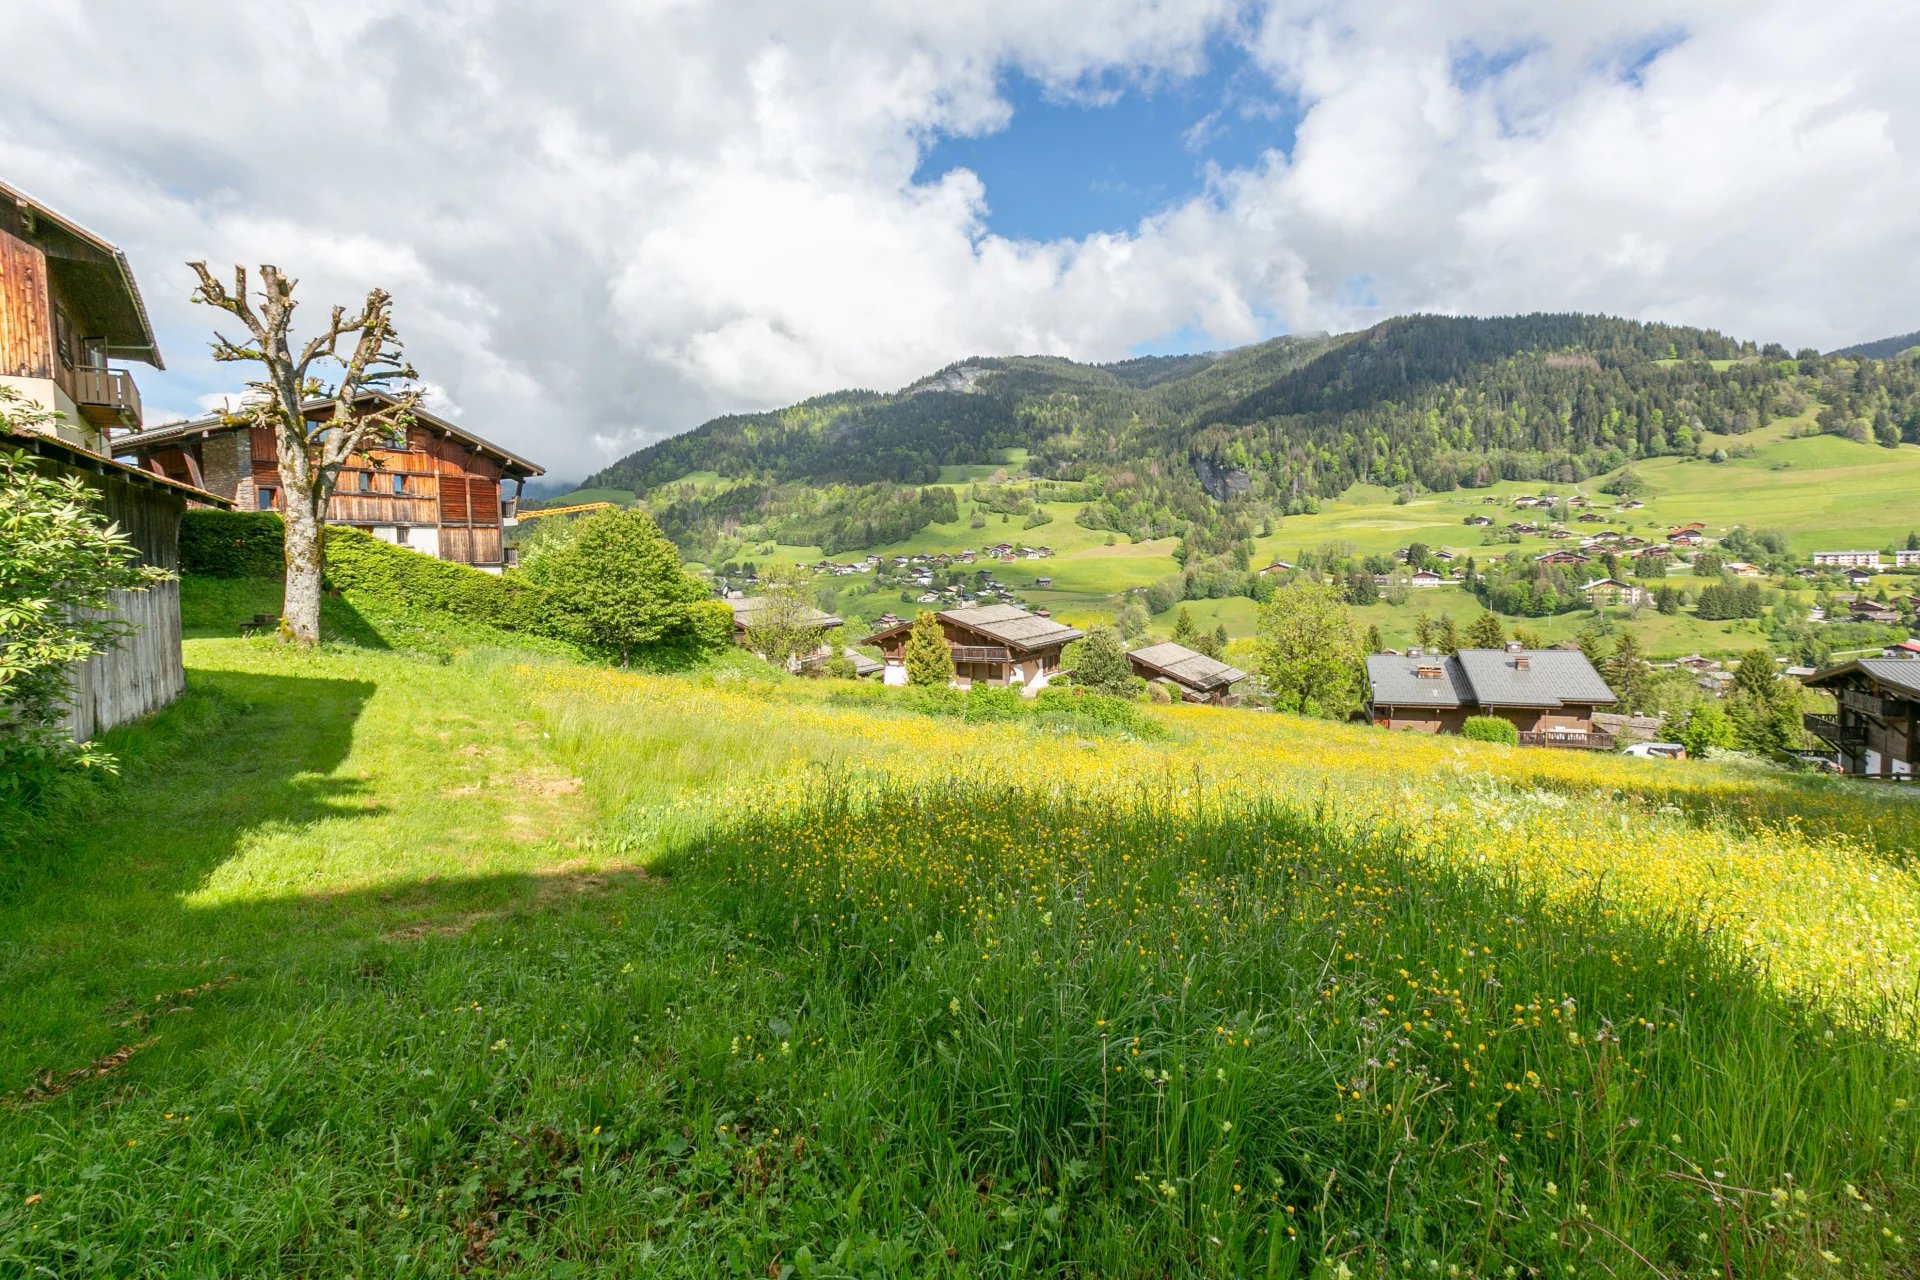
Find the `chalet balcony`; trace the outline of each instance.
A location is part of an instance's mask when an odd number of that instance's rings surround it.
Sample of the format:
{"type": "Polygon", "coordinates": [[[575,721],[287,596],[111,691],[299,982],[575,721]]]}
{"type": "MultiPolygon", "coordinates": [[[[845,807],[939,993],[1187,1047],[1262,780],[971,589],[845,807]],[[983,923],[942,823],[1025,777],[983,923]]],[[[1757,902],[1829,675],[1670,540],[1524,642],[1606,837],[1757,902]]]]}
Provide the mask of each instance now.
{"type": "Polygon", "coordinates": [[[1803,715],[1803,724],[1807,731],[1838,748],[1853,748],[1865,745],[1867,736],[1864,726],[1852,725],[1843,725],[1834,717],[1820,714],[1808,713],[1803,715]]]}
{"type": "Polygon", "coordinates": [[[137,430],[142,424],[142,408],[137,386],[127,370],[82,366],[73,370],[73,396],[83,415],[89,423],[103,431],[120,428],[137,430]]]}
{"type": "Polygon", "coordinates": [[[951,658],[956,662],[974,662],[1005,663],[1011,661],[1010,651],[1005,646],[967,646],[951,645],[951,658]]]}
{"type": "Polygon", "coordinates": [[[1526,746],[1603,751],[1613,751],[1618,744],[1615,735],[1602,731],[1579,732],[1520,731],[1519,744],[1526,746]]]}

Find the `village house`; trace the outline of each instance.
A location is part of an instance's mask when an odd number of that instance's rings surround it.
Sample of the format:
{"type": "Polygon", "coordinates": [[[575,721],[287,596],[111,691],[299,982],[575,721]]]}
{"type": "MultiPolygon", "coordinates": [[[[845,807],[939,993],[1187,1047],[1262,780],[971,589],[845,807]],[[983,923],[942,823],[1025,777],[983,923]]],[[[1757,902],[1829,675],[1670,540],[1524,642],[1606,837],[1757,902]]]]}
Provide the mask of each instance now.
{"type": "Polygon", "coordinates": [[[1889,646],[1882,650],[1882,656],[1892,658],[1920,658],[1920,638],[1911,638],[1889,646]]]}
{"type": "Polygon", "coordinates": [[[1889,625],[1898,625],[1904,616],[1897,609],[1862,596],[1854,599],[1849,607],[1851,619],[1855,621],[1889,625]]]}
{"type": "MultiPolygon", "coordinates": [[[[1012,686],[1029,697],[1045,687],[1060,670],[1063,647],[1083,636],[1080,631],[1014,605],[999,604],[939,611],[937,617],[954,662],[954,686],[965,689],[978,684],[997,687],[1012,686]]],[[[903,656],[912,624],[901,622],[871,634],[866,642],[883,650],[885,683],[898,686],[908,683],[903,656]]]]}
{"type": "Polygon", "coordinates": [[[1550,565],[1581,566],[1589,563],[1591,558],[1574,550],[1558,549],[1535,557],[1535,563],[1550,565]]]}
{"type": "Polygon", "coordinates": [[[1483,514],[1475,514],[1465,517],[1463,523],[1472,526],[1490,526],[1493,522],[1492,518],[1483,514]]]}
{"type": "Polygon", "coordinates": [[[1899,549],[1894,552],[1894,567],[1899,568],[1920,568],[1920,549],[1899,549]]]}
{"type": "Polygon", "coordinates": [[[1577,650],[1528,650],[1512,644],[1504,649],[1463,649],[1456,655],[1372,655],[1365,660],[1370,690],[1365,714],[1372,723],[1382,728],[1432,733],[1458,733],[1467,718],[1478,715],[1496,716],[1514,723],[1524,745],[1612,750],[1615,738],[1593,724],[1595,709],[1614,705],[1618,701],[1586,657],[1577,650]]]}
{"type": "Polygon", "coordinates": [[[1619,510],[1638,510],[1644,508],[1646,504],[1642,501],[1638,500],[1630,500],[1619,505],[1619,510]]]}
{"type": "Polygon", "coordinates": [[[1847,570],[1846,577],[1849,585],[1856,589],[1864,589],[1872,583],[1874,575],[1867,571],[1859,569],[1847,570]]]}
{"type": "Polygon", "coordinates": [[[48,429],[59,438],[93,454],[110,456],[109,433],[139,428],[142,420],[141,399],[131,373],[109,361],[137,361],[157,369],[164,368],[140,292],[124,254],[110,243],[17,190],[0,183],[0,384],[13,388],[27,401],[60,416],[48,429]]]}
{"type": "Polygon", "coordinates": [[[1230,697],[1232,685],[1247,678],[1247,673],[1217,660],[1169,641],[1131,652],[1127,656],[1136,673],[1149,681],[1176,689],[1184,701],[1222,704],[1230,697]]]}
{"type": "Polygon", "coordinates": [[[1836,700],[1835,715],[1805,714],[1805,728],[1832,746],[1837,761],[1845,773],[1871,778],[1912,777],[1920,763],[1920,659],[1880,657],[1860,659],[1822,671],[1804,681],[1807,687],[1830,692],[1836,700]]]}
{"type": "Polygon", "coordinates": [[[1692,548],[1699,548],[1707,545],[1709,540],[1697,531],[1683,530],[1667,534],[1667,541],[1675,547],[1692,548]]]}
{"type": "Polygon", "coordinates": [[[1817,551],[1812,554],[1812,564],[1818,568],[1842,568],[1879,570],[1883,564],[1879,551],[1851,550],[1847,551],[1817,551]]]}
{"type": "MultiPolygon", "coordinates": [[[[444,560],[496,572],[510,562],[502,531],[516,523],[521,486],[544,469],[422,408],[413,409],[411,425],[342,466],[325,515],[326,523],[361,529],[381,540],[444,560]],[[511,497],[501,492],[507,480],[515,486],[511,497]]],[[[209,490],[247,510],[284,511],[275,431],[221,414],[118,436],[112,443],[113,453],[150,471],[209,490]]],[[[302,406],[308,421],[323,424],[333,415],[332,401],[316,399],[302,406]]],[[[392,405],[396,398],[380,390],[362,392],[361,403],[369,412],[392,405]]]]}
{"type": "Polygon", "coordinates": [[[1723,571],[1737,578],[1756,579],[1765,577],[1767,572],[1758,566],[1746,562],[1730,561],[1722,565],[1723,571]]]}
{"type": "MultiPolygon", "coordinates": [[[[753,633],[757,625],[778,602],[766,597],[731,597],[726,601],[732,612],[732,633],[735,644],[757,653],[753,641],[753,633]]],[[[793,625],[817,629],[824,633],[843,626],[843,620],[811,606],[801,604],[796,607],[790,620],[793,625]]],[[[830,654],[832,646],[823,640],[816,654],[830,654]]]]}
{"type": "Polygon", "coordinates": [[[1590,605],[1597,607],[1603,605],[1634,607],[1644,607],[1651,603],[1651,595],[1646,589],[1614,578],[1603,578],[1587,582],[1580,588],[1582,595],[1590,605]]]}
{"type": "Polygon", "coordinates": [[[1294,566],[1290,563],[1279,559],[1258,571],[1261,575],[1276,574],[1283,574],[1292,572],[1294,566]]]}
{"type": "Polygon", "coordinates": [[[1441,575],[1430,570],[1421,569],[1415,572],[1409,577],[1409,585],[1416,588],[1434,587],[1442,585],[1448,580],[1441,575]]]}

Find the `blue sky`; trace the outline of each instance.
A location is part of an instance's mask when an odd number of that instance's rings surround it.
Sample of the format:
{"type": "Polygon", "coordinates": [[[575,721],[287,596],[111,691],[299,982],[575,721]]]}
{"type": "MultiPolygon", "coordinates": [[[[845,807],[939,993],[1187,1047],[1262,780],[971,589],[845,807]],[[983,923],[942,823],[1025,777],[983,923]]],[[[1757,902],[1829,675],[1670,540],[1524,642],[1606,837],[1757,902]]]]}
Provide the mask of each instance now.
{"type": "Polygon", "coordinates": [[[1209,162],[1222,168],[1248,167],[1269,149],[1291,150],[1298,109],[1230,43],[1215,42],[1201,73],[1175,81],[1097,80],[1071,96],[1056,93],[1021,73],[1009,73],[1000,87],[1013,112],[1008,126],[985,136],[939,138],[924,155],[915,179],[925,182],[957,167],[971,170],[984,181],[989,207],[988,230],[1008,238],[1050,240],[1132,230],[1143,218],[1202,191],[1209,162]]]}

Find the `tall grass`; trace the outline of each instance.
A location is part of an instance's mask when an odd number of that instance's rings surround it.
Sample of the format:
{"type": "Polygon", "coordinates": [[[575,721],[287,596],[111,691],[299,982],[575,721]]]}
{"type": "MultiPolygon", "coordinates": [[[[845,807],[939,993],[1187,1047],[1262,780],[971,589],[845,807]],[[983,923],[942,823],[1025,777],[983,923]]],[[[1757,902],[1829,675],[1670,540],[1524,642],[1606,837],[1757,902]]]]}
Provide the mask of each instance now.
{"type": "Polygon", "coordinates": [[[1735,782],[1720,774],[1395,740],[1274,718],[1173,710],[1159,739],[868,710],[743,665],[667,680],[491,654],[436,660],[343,648],[306,656],[231,640],[196,643],[196,698],[148,730],[175,758],[130,750],[122,802],[79,813],[1,905],[0,1274],[879,1276],[1840,1276],[1912,1272],[1920,1171],[1911,1107],[1920,1079],[1903,990],[1915,889],[1890,852],[1816,829],[1853,809],[1860,830],[1900,830],[1899,802],[1865,790],[1735,782]]]}

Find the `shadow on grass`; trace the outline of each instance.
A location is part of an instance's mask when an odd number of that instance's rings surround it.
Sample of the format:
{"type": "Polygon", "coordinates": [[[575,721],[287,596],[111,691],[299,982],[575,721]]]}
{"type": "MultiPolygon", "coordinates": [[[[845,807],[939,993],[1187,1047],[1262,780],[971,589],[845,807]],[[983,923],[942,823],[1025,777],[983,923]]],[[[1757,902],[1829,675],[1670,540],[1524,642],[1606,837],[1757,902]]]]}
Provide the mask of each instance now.
{"type": "MultiPolygon", "coordinates": [[[[181,582],[182,627],[185,638],[226,638],[239,635],[242,626],[258,615],[279,615],[283,604],[284,585],[279,578],[255,577],[218,578],[199,575],[183,575],[181,582]]],[[[322,597],[321,622],[323,638],[383,651],[393,647],[372,622],[345,596],[331,591],[322,597]]]]}
{"type": "MultiPolygon", "coordinates": [[[[1307,1274],[1322,1247],[1340,1249],[1362,1275],[1400,1259],[1557,1273],[1565,1262],[1628,1263],[1620,1239],[1666,1274],[1696,1274],[1733,1255],[1743,1276],[1786,1273],[1815,1247],[1840,1249],[1869,1271],[1900,1261],[1842,1189],[1864,1188],[1896,1225],[1915,1205],[1913,1140],[1894,1103],[1920,1084],[1910,1047],[1842,1028],[1776,995],[1712,936],[1549,903],[1513,884],[1403,863],[1391,829],[1353,834],[1313,809],[1277,804],[1116,814],[1111,806],[962,783],[895,790],[729,820],[666,851],[662,884],[603,875],[491,876],[198,908],[156,901],[183,938],[257,938],[253,954],[221,954],[206,979],[235,985],[143,1005],[126,1037],[160,1042],[124,1067],[0,1121],[0,1157],[43,1146],[30,1191],[87,1211],[85,1246],[47,1234],[24,1243],[23,1259],[54,1270],[124,1263],[153,1248],[152,1197],[166,1199],[187,1253],[217,1240],[230,1267],[346,1273],[384,1257],[395,1274],[566,1269],[568,1274],[767,1274],[802,1246],[844,1253],[851,1274],[1307,1274]],[[1772,1212],[1780,1170],[1817,1199],[1808,1225],[1772,1212]],[[292,1212],[266,1209],[310,1176],[327,1188],[292,1212]],[[182,1111],[198,1116],[190,1138],[161,1123],[182,1111]],[[1731,1202],[1699,1169],[1746,1188],[1731,1202]]],[[[273,802],[330,815],[338,798],[284,776],[236,803],[234,827],[278,817],[273,802]]],[[[352,689],[269,691],[353,706],[352,689]]],[[[250,742],[227,736],[210,757],[223,768],[250,742]]]]}

